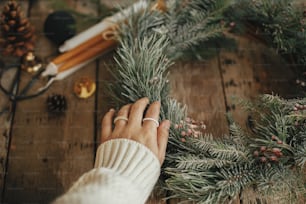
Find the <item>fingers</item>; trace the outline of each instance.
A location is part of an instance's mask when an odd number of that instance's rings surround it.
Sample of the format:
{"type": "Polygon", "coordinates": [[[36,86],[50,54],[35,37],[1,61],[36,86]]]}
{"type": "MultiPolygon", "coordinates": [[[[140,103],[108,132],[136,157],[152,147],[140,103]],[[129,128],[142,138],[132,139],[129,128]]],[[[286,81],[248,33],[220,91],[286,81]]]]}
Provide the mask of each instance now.
{"type": "Polygon", "coordinates": [[[107,140],[107,138],[111,135],[112,131],[112,124],[113,118],[115,111],[114,109],[110,109],[105,115],[103,118],[102,123],[101,136],[100,141],[101,139],[101,143],[102,143],[107,140]]]}
{"type": "Polygon", "coordinates": [[[162,164],[164,160],[167,146],[169,134],[170,122],[169,120],[166,120],[162,122],[158,128],[157,133],[157,141],[159,150],[159,154],[158,156],[161,163],[162,164]]]}
{"type": "Polygon", "coordinates": [[[133,104],[129,104],[122,107],[119,111],[117,115],[118,120],[115,121],[115,127],[112,132],[112,128],[113,118],[116,112],[112,109],[108,112],[107,112],[102,121],[101,142],[104,142],[108,140],[122,137],[132,139],[144,145],[152,151],[158,158],[161,164],[164,162],[168,139],[169,135],[170,121],[166,120],[160,123],[158,129],[154,121],[159,119],[160,110],[161,104],[157,101],[151,104],[148,109],[145,115],[145,118],[150,118],[153,120],[148,120],[142,121],[144,112],[149,102],[148,98],[142,98],[133,104]],[[119,118],[128,118],[128,121],[119,118]]]}
{"type": "MultiPolygon", "coordinates": [[[[123,119],[120,119],[115,122],[115,127],[113,132],[113,136],[118,137],[116,136],[120,136],[120,134],[128,122],[129,121],[127,121],[123,119]]],[[[119,111],[117,115],[117,117],[127,118],[128,120],[129,116],[130,109],[132,105],[130,104],[123,106],[119,111]]]]}
{"type": "Polygon", "coordinates": [[[149,100],[146,96],[145,98],[140,99],[133,104],[131,108],[129,120],[129,126],[137,128],[137,127],[141,127],[143,116],[144,111],[146,107],[149,102],[149,100]]]}
{"type": "MultiPolygon", "coordinates": [[[[156,120],[157,121],[158,121],[160,112],[160,107],[161,105],[159,101],[155,101],[157,102],[152,103],[149,107],[145,116],[145,118],[152,118],[156,120]]],[[[148,121],[143,121],[143,127],[153,129],[153,128],[155,129],[157,128],[157,124],[153,121],[147,120],[148,121]]]]}

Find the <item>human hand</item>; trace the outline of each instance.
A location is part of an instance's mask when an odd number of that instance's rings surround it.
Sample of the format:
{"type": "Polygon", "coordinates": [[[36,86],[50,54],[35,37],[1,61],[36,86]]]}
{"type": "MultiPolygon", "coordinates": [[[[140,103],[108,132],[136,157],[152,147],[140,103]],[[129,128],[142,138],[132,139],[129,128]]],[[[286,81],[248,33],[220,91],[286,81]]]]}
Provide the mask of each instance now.
{"type": "MultiPolygon", "coordinates": [[[[149,102],[148,98],[142,98],[137,101],[133,104],[129,104],[122,107],[118,112],[117,117],[122,118],[115,121],[115,126],[113,130],[112,127],[113,119],[115,114],[115,110],[113,109],[106,113],[102,121],[101,139],[101,143],[111,139],[124,138],[133,140],[138,142],[144,145],[152,151],[156,155],[159,160],[161,165],[164,162],[169,133],[170,121],[166,120],[162,121],[158,127],[156,123],[152,120],[147,120],[143,121],[143,117],[145,109],[149,102]]],[[[160,112],[160,102],[156,101],[150,105],[146,113],[145,118],[151,118],[158,121],[160,112]]]]}

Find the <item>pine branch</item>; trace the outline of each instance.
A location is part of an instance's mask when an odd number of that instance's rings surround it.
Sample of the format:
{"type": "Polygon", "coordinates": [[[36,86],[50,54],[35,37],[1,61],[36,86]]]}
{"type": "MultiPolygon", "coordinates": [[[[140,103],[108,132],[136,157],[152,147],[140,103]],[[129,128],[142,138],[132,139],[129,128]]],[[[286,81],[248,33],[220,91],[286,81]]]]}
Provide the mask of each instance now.
{"type": "Polygon", "coordinates": [[[296,173],[289,169],[289,167],[282,167],[284,166],[276,168],[262,168],[260,172],[258,172],[260,175],[257,182],[258,182],[257,189],[260,194],[268,200],[272,201],[273,203],[280,202],[280,203],[297,202],[297,199],[301,198],[305,192],[305,188],[301,182],[305,179],[298,177],[296,173]]]}
{"type": "Polygon", "coordinates": [[[240,151],[237,147],[238,146],[228,144],[221,141],[222,142],[215,142],[213,146],[214,147],[210,149],[209,152],[212,156],[218,159],[234,161],[245,161],[247,160],[247,156],[245,152],[240,151]]]}
{"type": "Polygon", "coordinates": [[[145,96],[149,97],[151,101],[165,99],[168,94],[168,81],[166,80],[167,74],[166,72],[171,63],[164,55],[164,50],[168,43],[166,37],[161,37],[154,35],[156,36],[146,37],[141,43],[135,38],[133,44],[137,46],[131,47],[128,45],[132,43],[129,40],[121,41],[121,47],[118,51],[118,57],[115,58],[118,68],[112,71],[114,77],[117,83],[113,84],[111,92],[123,103],[136,101],[138,99],[145,96]],[[114,91],[113,89],[121,91],[114,91]]]}
{"type": "Polygon", "coordinates": [[[238,125],[234,122],[230,124],[230,132],[231,138],[229,139],[232,139],[235,144],[240,144],[240,146],[238,146],[238,148],[241,147],[239,148],[243,151],[245,151],[243,147],[244,147],[245,143],[244,139],[246,135],[245,131],[238,125]]]}
{"type": "Polygon", "coordinates": [[[295,159],[297,166],[301,167],[299,168],[304,168],[306,161],[306,142],[305,142],[300,145],[296,147],[295,158],[295,159]]]}
{"type": "Polygon", "coordinates": [[[256,180],[256,173],[252,165],[246,163],[244,164],[235,165],[230,168],[223,168],[219,171],[215,173],[220,177],[220,181],[217,182],[216,185],[221,192],[221,196],[224,197],[230,196],[233,197],[238,194],[239,194],[242,189],[246,187],[252,183],[256,180]]]}
{"type": "Polygon", "coordinates": [[[194,46],[198,45],[204,41],[208,41],[222,36],[222,35],[225,30],[225,28],[221,26],[216,26],[214,25],[206,26],[202,24],[200,25],[207,28],[207,30],[193,32],[193,25],[192,26],[188,25],[180,29],[184,29],[184,32],[180,31],[177,33],[181,33],[180,35],[176,35],[176,37],[172,39],[172,45],[168,48],[167,52],[169,53],[169,56],[175,56],[175,58],[179,57],[180,55],[175,54],[178,50],[182,52],[183,52],[189,49],[194,46]]]}
{"type": "Polygon", "coordinates": [[[167,189],[174,193],[170,198],[181,198],[194,201],[198,203],[217,203],[218,199],[215,193],[216,192],[216,188],[214,184],[215,175],[211,174],[211,172],[203,171],[196,172],[194,171],[177,171],[176,169],[166,168],[166,172],[172,176],[166,180],[167,189]]]}
{"type": "Polygon", "coordinates": [[[184,169],[203,170],[207,170],[211,168],[219,168],[231,165],[234,162],[225,159],[221,159],[203,158],[199,158],[198,156],[194,155],[185,155],[187,156],[178,157],[176,163],[177,161],[176,167],[179,169],[184,169]]]}
{"type": "Polygon", "coordinates": [[[205,155],[205,152],[208,155],[211,148],[212,148],[214,141],[212,135],[209,135],[205,137],[201,136],[197,139],[198,138],[191,139],[190,142],[194,149],[195,149],[200,153],[204,155],[205,155]]]}
{"type": "Polygon", "coordinates": [[[181,9],[177,4],[172,4],[173,8],[169,12],[167,16],[164,34],[165,32],[171,41],[171,44],[167,51],[169,57],[174,59],[178,58],[186,51],[190,51],[194,47],[201,43],[209,41],[218,38],[222,37],[224,32],[228,29],[223,24],[219,23],[223,18],[223,12],[231,5],[231,1],[223,0],[194,0],[184,4],[181,9]]]}
{"type": "Polygon", "coordinates": [[[287,54],[295,56],[296,63],[301,63],[305,66],[305,59],[306,49],[305,50],[306,41],[305,43],[306,35],[304,31],[306,27],[306,24],[301,21],[303,18],[303,11],[299,4],[297,0],[279,0],[281,1],[273,0],[257,0],[245,7],[246,12],[245,13],[244,19],[251,22],[256,25],[260,28],[262,33],[260,35],[264,38],[268,45],[275,48],[278,52],[286,57],[287,54]]]}

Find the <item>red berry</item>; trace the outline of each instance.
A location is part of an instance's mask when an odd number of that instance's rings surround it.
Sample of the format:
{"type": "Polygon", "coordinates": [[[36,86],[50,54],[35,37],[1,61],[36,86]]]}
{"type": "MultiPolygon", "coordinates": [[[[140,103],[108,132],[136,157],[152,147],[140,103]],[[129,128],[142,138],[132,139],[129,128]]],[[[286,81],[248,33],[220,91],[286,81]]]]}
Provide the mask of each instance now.
{"type": "Polygon", "coordinates": [[[267,148],[265,146],[261,146],[260,149],[261,152],[265,152],[267,148]]]}
{"type": "Polygon", "coordinates": [[[267,161],[266,157],[261,157],[260,160],[263,164],[264,163],[267,161]]]}
{"type": "Polygon", "coordinates": [[[282,156],[281,150],[278,148],[273,148],[272,151],[273,152],[275,156],[279,157],[282,156]]]}
{"type": "Polygon", "coordinates": [[[273,148],[272,151],[274,153],[278,153],[282,151],[278,148],[273,148]]]}
{"type": "Polygon", "coordinates": [[[278,139],[277,144],[283,144],[283,143],[280,139],[279,141],[278,139]]]}
{"type": "Polygon", "coordinates": [[[254,151],[253,155],[256,157],[260,156],[259,155],[259,152],[258,151],[254,151]]]}
{"type": "Polygon", "coordinates": [[[277,137],[274,135],[272,135],[271,138],[274,142],[275,141],[277,140],[277,137]]]}
{"type": "Polygon", "coordinates": [[[279,159],[275,156],[270,156],[270,161],[277,162],[278,160],[279,159]]]}

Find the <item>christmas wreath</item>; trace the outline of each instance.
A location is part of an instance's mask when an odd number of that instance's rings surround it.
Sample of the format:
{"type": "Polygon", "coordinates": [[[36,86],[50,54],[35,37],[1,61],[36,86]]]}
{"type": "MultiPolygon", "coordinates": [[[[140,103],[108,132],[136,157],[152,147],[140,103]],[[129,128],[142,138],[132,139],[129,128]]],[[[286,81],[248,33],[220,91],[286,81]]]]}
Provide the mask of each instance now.
{"type": "Polygon", "coordinates": [[[185,107],[169,96],[168,68],[179,58],[189,56],[197,56],[201,53],[205,53],[205,47],[221,42],[227,38],[227,33],[246,32],[261,40],[267,45],[273,48],[289,62],[301,65],[298,70],[304,78],[298,79],[301,86],[305,78],[306,58],[306,13],[297,1],[291,0],[169,0],[165,5],[159,4],[162,8],[155,10],[149,10],[137,15],[133,15],[126,24],[121,25],[120,32],[120,46],[115,57],[116,65],[111,70],[115,80],[109,84],[109,96],[118,106],[135,101],[144,96],[148,96],[152,101],[158,100],[162,101],[161,119],[169,118],[172,122],[166,159],[163,169],[164,188],[170,191],[170,198],[179,198],[183,201],[193,201],[197,203],[224,203],[229,202],[239,197],[242,203],[302,203],[305,198],[305,181],[304,168],[306,160],[306,98],[286,100],[274,95],[264,95],[259,97],[257,101],[244,103],[250,113],[251,123],[249,129],[244,130],[231,120],[230,135],[216,138],[202,133],[201,129],[203,125],[187,117],[185,107]]]}

